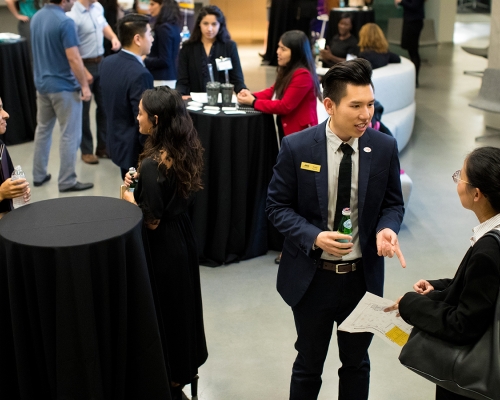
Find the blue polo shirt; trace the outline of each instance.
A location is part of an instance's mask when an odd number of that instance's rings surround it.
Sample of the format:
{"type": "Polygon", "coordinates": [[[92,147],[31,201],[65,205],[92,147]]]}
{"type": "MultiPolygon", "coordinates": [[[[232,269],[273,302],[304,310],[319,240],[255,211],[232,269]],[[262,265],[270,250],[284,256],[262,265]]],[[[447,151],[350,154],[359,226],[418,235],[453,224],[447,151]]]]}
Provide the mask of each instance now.
{"type": "Polygon", "coordinates": [[[33,55],[35,85],[38,92],[42,94],[55,93],[66,91],[76,91],[80,90],[80,86],[73,74],[66,56],[65,50],[72,47],[80,45],[75,26],[74,21],[66,15],[62,8],[54,4],[47,4],[34,15],[31,21],[31,39],[33,55]]]}

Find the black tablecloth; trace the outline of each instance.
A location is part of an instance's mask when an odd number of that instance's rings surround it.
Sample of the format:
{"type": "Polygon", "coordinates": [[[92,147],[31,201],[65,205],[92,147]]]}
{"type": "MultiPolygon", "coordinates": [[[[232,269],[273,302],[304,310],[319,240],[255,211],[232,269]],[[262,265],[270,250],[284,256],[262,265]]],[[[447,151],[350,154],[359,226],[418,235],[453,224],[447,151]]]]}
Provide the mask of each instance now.
{"type": "Polygon", "coordinates": [[[27,205],[8,214],[0,222],[0,391],[2,399],[170,399],[169,384],[163,357],[148,271],[141,238],[142,214],[139,208],[121,200],[103,197],[69,197],[38,202],[27,205]]]}
{"type": "Polygon", "coordinates": [[[203,179],[204,189],[198,193],[192,211],[192,220],[199,244],[201,264],[213,266],[259,256],[266,253],[268,249],[281,249],[282,240],[273,226],[269,223],[265,214],[265,204],[268,185],[270,181],[278,150],[275,125],[272,115],[257,113],[230,116],[222,113],[214,116],[199,112],[189,111],[205,149],[204,158],[205,162],[203,179]]]}
{"type": "Polygon", "coordinates": [[[330,12],[327,33],[325,34],[326,42],[328,45],[331,39],[334,35],[338,34],[338,24],[340,20],[340,16],[345,13],[349,13],[353,19],[353,27],[351,33],[358,39],[360,28],[365,24],[371,22],[375,22],[375,17],[374,10],[370,8],[366,10],[359,9],[345,8],[333,8],[330,12]]]}
{"type": "Polygon", "coordinates": [[[36,126],[36,90],[34,85],[33,74],[27,41],[24,38],[20,40],[12,43],[0,43],[0,95],[5,110],[9,113],[10,117],[8,124],[7,131],[4,136],[3,140],[8,145],[21,143],[33,140],[36,126]]]}

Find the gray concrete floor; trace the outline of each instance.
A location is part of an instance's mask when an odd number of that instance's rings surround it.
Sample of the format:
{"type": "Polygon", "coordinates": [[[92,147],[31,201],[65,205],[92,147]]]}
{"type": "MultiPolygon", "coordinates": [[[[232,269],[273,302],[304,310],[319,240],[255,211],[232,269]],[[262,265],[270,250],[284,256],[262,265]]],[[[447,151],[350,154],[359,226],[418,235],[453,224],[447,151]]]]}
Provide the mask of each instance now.
{"type": "MultiPolygon", "coordinates": [[[[487,60],[467,54],[457,44],[422,48],[422,57],[427,60],[421,68],[420,88],[416,92],[417,113],[413,135],[408,145],[401,154],[401,165],[414,181],[413,189],[399,238],[408,266],[404,271],[395,260],[386,260],[385,297],[394,299],[409,290],[414,282],[421,278],[451,277],[468,247],[471,228],[478,223],[473,214],[461,207],[451,175],[461,168],[465,155],[477,146],[487,145],[500,146],[500,138],[476,142],[474,138],[485,133],[482,112],[467,105],[477,95],[481,82],[480,78],[462,75],[464,70],[481,70],[487,67],[487,60]]],[[[206,332],[210,356],[200,370],[199,400],[233,400],[287,399],[291,368],[295,355],[294,347],[295,335],[292,313],[275,290],[277,266],[273,262],[277,252],[270,252],[262,257],[217,268],[201,267],[206,332]]],[[[398,352],[375,337],[370,352],[372,363],[370,400],[421,400],[434,398],[434,386],[401,366],[397,360],[398,352]]],[[[110,160],[101,160],[100,165],[90,166],[78,160],[77,166],[78,180],[94,182],[95,188],[80,194],[119,197],[120,171],[110,160]]],[[[239,46],[246,82],[252,91],[269,86],[274,80],[275,68],[260,67],[257,53],[261,46],[239,46]]],[[[60,194],[57,189],[57,175],[59,166],[58,147],[59,132],[56,126],[49,167],[54,179],[40,188],[32,188],[32,202],[76,194],[60,194]]],[[[336,342],[332,343],[323,376],[324,381],[319,400],[335,399],[337,395],[338,352],[336,342]]],[[[23,165],[28,179],[32,181],[33,142],[9,147],[14,163],[23,165]]]]}

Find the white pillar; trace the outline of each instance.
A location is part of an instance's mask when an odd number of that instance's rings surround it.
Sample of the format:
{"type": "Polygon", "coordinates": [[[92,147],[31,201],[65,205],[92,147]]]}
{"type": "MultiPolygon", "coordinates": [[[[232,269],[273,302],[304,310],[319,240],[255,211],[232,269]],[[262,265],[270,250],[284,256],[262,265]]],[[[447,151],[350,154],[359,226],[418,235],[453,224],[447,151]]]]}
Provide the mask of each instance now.
{"type": "MultiPolygon", "coordinates": [[[[433,19],[437,39],[438,43],[449,43],[453,42],[454,25],[456,16],[457,6],[457,0],[428,0],[425,4],[425,15],[426,19],[433,19]]],[[[499,0],[492,0],[498,2],[499,0]]]]}
{"type": "Polygon", "coordinates": [[[490,43],[488,57],[488,67],[493,68],[500,69],[500,0],[491,0],[491,18],[490,23],[491,27],[490,34],[490,43]]]}

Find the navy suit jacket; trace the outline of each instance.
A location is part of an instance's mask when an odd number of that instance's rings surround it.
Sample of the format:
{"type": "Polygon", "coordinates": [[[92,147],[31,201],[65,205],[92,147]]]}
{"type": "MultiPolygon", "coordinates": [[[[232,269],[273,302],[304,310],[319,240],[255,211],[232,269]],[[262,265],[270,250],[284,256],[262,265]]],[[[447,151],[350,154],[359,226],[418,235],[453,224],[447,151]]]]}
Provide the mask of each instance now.
{"type": "MultiPolygon", "coordinates": [[[[296,305],[305,293],[317,270],[316,261],[321,256],[321,251],[312,249],[313,243],[320,232],[328,230],[328,173],[326,129],[327,120],[322,124],[288,136],[283,139],[272,179],[269,186],[266,210],[269,219],[285,237],[283,251],[278,273],[277,288],[284,300],[292,307],[296,305]],[[320,173],[301,168],[301,162],[321,165],[320,173]]],[[[398,234],[403,217],[404,210],[400,179],[400,167],[396,139],[369,128],[359,139],[358,214],[358,228],[367,290],[381,297],[383,291],[384,271],[384,259],[377,255],[376,240],[376,233],[383,228],[389,228],[398,234]]]]}
{"type": "Polygon", "coordinates": [[[124,169],[137,166],[138,156],[142,151],[143,144],[138,128],[137,117],[139,103],[143,93],[147,89],[153,88],[153,78],[151,74],[135,57],[130,54],[121,51],[113,55],[106,57],[102,64],[100,74],[100,81],[107,122],[107,151],[114,163],[124,169]]]}
{"type": "Polygon", "coordinates": [[[150,54],[145,58],[144,63],[153,76],[155,80],[177,80],[177,61],[180,43],[180,30],[178,26],[170,23],[165,23],[154,27],[155,39],[152,46],[150,54]]]}

